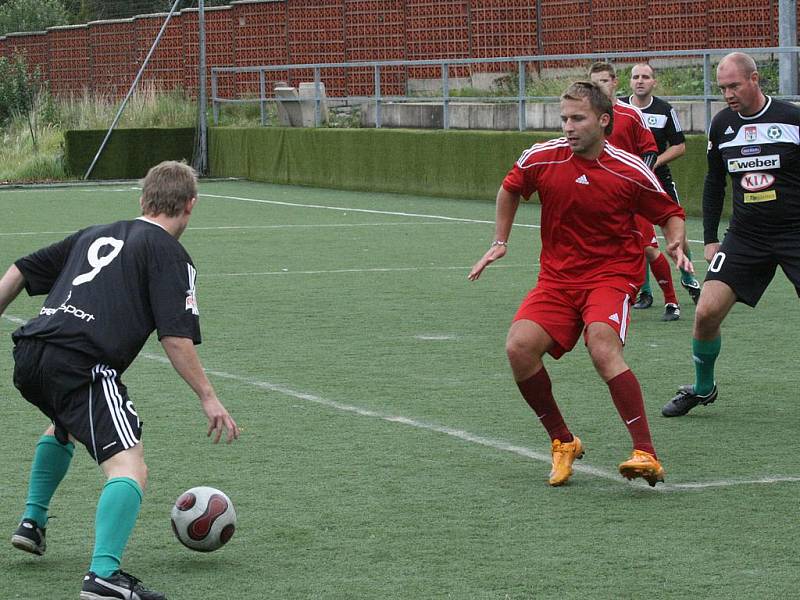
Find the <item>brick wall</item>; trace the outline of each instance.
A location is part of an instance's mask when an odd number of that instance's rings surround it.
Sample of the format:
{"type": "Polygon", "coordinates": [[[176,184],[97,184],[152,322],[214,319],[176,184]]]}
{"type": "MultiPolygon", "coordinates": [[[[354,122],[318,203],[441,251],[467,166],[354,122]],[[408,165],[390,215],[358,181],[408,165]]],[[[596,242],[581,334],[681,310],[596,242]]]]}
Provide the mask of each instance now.
{"type": "MultiPolygon", "coordinates": [[[[728,0],[240,0],[206,10],[207,61],[209,66],[245,66],[364,61],[473,58],[545,54],[565,54],[610,51],[660,51],[674,49],[775,46],[778,40],[777,4],[770,0],[741,0],[733,7],[728,0]]],[[[163,22],[164,15],[142,15],[132,19],[93,22],[86,25],[50,28],[47,32],[0,35],[0,56],[25,53],[32,68],[38,68],[56,94],[76,94],[84,90],[119,97],[126,92],[163,22]]],[[[142,79],[159,87],[197,90],[197,9],[187,9],[174,16],[142,79]]],[[[329,95],[372,95],[375,89],[373,68],[323,70],[322,79],[329,95]]],[[[381,90],[384,95],[403,94],[409,78],[439,78],[440,67],[384,67],[381,72],[381,90]]],[[[258,74],[220,76],[219,91],[222,96],[258,94],[258,74]]],[[[268,73],[265,81],[268,91],[277,80],[293,84],[313,78],[311,69],[268,73]]],[[[471,67],[450,67],[451,78],[482,72],[509,72],[517,68],[512,62],[471,67]]]]}

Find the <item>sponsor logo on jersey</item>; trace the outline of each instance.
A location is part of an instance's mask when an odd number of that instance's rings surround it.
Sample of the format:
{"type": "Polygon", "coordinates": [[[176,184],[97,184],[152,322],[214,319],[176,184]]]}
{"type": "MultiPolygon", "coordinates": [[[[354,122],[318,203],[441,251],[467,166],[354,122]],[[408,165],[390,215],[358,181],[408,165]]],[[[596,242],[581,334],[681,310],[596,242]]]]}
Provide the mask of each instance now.
{"type": "Polygon", "coordinates": [[[726,130],[724,132],[725,135],[730,135],[734,133],[734,131],[731,126],[728,126],[726,130]]]}
{"type": "Polygon", "coordinates": [[[757,127],[753,126],[746,126],[744,129],[744,140],[747,142],[752,142],[756,141],[758,132],[757,127]]]}
{"type": "Polygon", "coordinates": [[[60,306],[56,308],[42,307],[40,311],[39,315],[52,316],[60,312],[73,316],[88,323],[96,319],[93,315],[88,313],[81,309],[80,309],[73,305],[68,303],[71,298],[72,292],[70,289],[68,296],[60,306]]]}
{"type": "Polygon", "coordinates": [[[777,196],[775,190],[766,191],[754,193],[745,193],[743,197],[744,203],[759,203],[773,201],[777,199],[777,196]]]}
{"type": "Polygon", "coordinates": [[[746,146],[741,149],[741,154],[744,156],[750,156],[760,154],[762,150],[760,146],[746,146]]]}
{"type": "Polygon", "coordinates": [[[589,185],[589,181],[585,174],[583,174],[575,180],[577,184],[578,183],[584,185],[589,185]]]}
{"type": "Polygon", "coordinates": [[[742,177],[740,182],[743,189],[752,192],[754,192],[766,189],[772,186],[775,181],[775,177],[769,173],[745,173],[742,177]]]}
{"type": "Polygon", "coordinates": [[[780,155],[767,155],[765,156],[750,158],[736,158],[727,160],[727,165],[729,173],[748,171],[769,170],[781,168],[780,155]]]}

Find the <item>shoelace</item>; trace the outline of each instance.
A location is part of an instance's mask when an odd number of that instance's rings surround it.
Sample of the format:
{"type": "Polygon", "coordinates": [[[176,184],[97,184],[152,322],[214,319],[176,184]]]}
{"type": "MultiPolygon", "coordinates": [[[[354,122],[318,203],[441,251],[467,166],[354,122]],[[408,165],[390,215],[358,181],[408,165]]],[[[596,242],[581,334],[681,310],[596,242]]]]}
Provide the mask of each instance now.
{"type": "Polygon", "coordinates": [[[134,587],[141,583],[141,580],[121,570],[120,569],[119,575],[125,578],[129,583],[129,589],[133,591],[134,587]]]}

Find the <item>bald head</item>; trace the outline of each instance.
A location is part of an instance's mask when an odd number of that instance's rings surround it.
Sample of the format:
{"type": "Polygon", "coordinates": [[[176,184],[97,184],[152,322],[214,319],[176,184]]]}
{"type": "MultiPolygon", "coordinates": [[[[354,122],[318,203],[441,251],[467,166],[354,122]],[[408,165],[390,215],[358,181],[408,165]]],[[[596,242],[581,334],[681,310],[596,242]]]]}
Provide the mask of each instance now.
{"type": "Polygon", "coordinates": [[[717,67],[717,82],[721,92],[730,109],[744,116],[751,116],[759,112],[766,103],[766,99],[760,87],[759,76],[755,62],[749,55],[739,52],[734,52],[725,56],[717,67]]]}
{"type": "Polygon", "coordinates": [[[720,62],[717,68],[717,70],[728,68],[734,68],[740,72],[744,77],[749,78],[753,73],[757,72],[757,67],[753,58],[745,53],[739,52],[734,52],[725,56],[720,62]]]}

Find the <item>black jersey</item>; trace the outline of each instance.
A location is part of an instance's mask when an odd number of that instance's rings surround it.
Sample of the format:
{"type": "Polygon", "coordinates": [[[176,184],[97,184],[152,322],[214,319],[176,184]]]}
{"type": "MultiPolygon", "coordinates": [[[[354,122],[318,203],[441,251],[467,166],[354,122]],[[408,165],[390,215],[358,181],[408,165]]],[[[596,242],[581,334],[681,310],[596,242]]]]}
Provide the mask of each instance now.
{"type": "MultiPolygon", "coordinates": [[[[670,103],[660,98],[653,96],[648,107],[640,108],[632,102],[634,96],[629,96],[626,102],[637,107],[644,115],[645,122],[653,134],[658,148],[658,155],[662,154],[668,147],[685,143],[685,136],[676,112],[670,103]]],[[[664,177],[671,178],[669,166],[665,164],[658,167],[655,172],[663,182],[664,177]]]]}
{"type": "Polygon", "coordinates": [[[755,115],[745,117],[729,108],[723,109],[713,118],[709,132],[708,157],[708,169],[703,192],[704,243],[718,242],[718,227],[722,210],[727,174],[731,177],[733,193],[733,208],[730,230],[754,239],[764,239],[776,234],[792,232],[800,233],[800,108],[790,103],[768,97],[764,108],[755,115]]]}
{"type": "Polygon", "coordinates": [[[188,254],[176,239],[157,223],[142,218],[87,228],[15,262],[24,277],[29,295],[49,294],[39,315],[13,333],[14,339],[34,337],[59,346],[82,352],[122,372],[135,358],[151,333],[156,329],[160,340],[164,336],[187,337],[200,344],[199,314],[196,298],[196,271],[188,254]]]}

